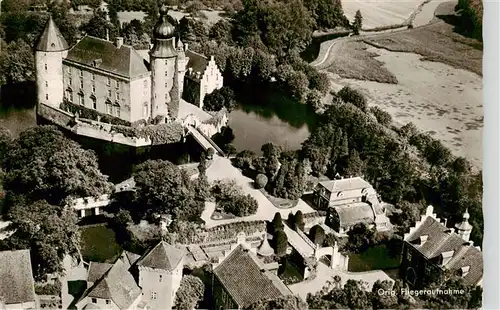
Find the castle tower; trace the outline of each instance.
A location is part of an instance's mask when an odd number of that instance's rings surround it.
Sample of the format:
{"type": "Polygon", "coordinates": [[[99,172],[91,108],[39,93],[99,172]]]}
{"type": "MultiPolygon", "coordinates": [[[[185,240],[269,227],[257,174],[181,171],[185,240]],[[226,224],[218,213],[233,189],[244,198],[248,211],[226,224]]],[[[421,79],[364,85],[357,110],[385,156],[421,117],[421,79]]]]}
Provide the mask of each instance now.
{"type": "Polygon", "coordinates": [[[184,87],[184,79],[188,62],[190,60],[186,57],[185,53],[187,50],[187,44],[183,44],[180,38],[179,39],[177,44],[178,56],[177,64],[178,72],[179,94],[179,100],[182,96],[182,94],[184,87]]]}
{"type": "Polygon", "coordinates": [[[468,242],[470,238],[471,230],[472,232],[473,226],[467,221],[470,217],[469,213],[467,208],[465,212],[463,215],[463,220],[461,223],[457,223],[455,226],[456,230],[456,233],[461,236],[464,241],[468,242]]]}
{"type": "MultiPolygon", "coordinates": [[[[178,90],[178,84],[174,87],[174,79],[177,75],[177,60],[178,52],[176,48],[176,44],[175,36],[176,30],[172,23],[175,23],[170,16],[167,15],[168,9],[162,6],[160,13],[160,19],[154,28],[153,34],[154,36],[154,45],[150,52],[150,59],[152,75],[152,90],[151,94],[152,110],[152,118],[161,115],[167,117],[169,116],[169,109],[172,104],[176,103],[176,98],[172,98],[172,90],[178,90]]],[[[179,97],[176,93],[175,97],[179,97]]]]}
{"type": "Polygon", "coordinates": [[[67,56],[68,46],[66,41],[50,16],[48,21],[36,47],[35,56],[35,63],[37,90],[37,94],[38,104],[42,103],[54,107],[58,107],[63,100],[64,87],[63,86],[63,66],[62,61],[67,56]]]}

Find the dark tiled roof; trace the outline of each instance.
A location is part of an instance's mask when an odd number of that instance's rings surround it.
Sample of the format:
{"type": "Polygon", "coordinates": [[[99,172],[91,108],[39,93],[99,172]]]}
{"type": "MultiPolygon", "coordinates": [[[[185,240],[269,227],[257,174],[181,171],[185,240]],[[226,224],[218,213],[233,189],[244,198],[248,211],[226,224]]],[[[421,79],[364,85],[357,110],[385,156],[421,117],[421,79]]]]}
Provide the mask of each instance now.
{"type": "Polygon", "coordinates": [[[340,207],[334,207],[339,216],[341,226],[343,227],[352,225],[363,222],[364,223],[373,223],[375,219],[375,216],[372,208],[369,204],[361,202],[362,203],[357,203],[344,205],[340,207]]]}
{"type": "Polygon", "coordinates": [[[284,296],[283,287],[277,288],[276,279],[271,279],[268,273],[261,272],[260,268],[241,245],[240,245],[218,266],[214,270],[215,275],[235,302],[241,307],[245,307],[262,299],[276,299],[284,296]]]}
{"type": "Polygon", "coordinates": [[[130,78],[149,72],[142,57],[138,54],[136,50],[129,46],[123,45],[118,49],[112,42],[90,36],[86,36],[70,49],[66,59],[84,65],[93,66],[96,61],[96,67],[102,70],[130,78]]]}
{"type": "Polygon", "coordinates": [[[482,278],[483,274],[483,263],[482,252],[478,249],[469,245],[459,235],[447,228],[436,219],[429,216],[415,231],[405,238],[405,241],[430,260],[435,258],[448,251],[454,251],[453,257],[444,267],[449,270],[453,271],[458,271],[461,267],[470,266],[469,272],[463,279],[467,284],[474,285],[478,283],[482,278]],[[421,236],[427,236],[426,242],[421,245],[419,241],[421,236]]]}
{"type": "Polygon", "coordinates": [[[19,250],[15,251],[6,251],[0,252],[0,298],[6,305],[35,301],[34,281],[29,250],[19,250]]]}
{"type": "Polygon", "coordinates": [[[92,286],[82,297],[82,299],[88,296],[103,299],[110,299],[121,309],[128,309],[130,305],[134,302],[141,293],[141,291],[132,275],[128,270],[129,266],[122,259],[118,259],[103,277],[92,286]]]}
{"type": "Polygon", "coordinates": [[[352,178],[348,178],[336,180],[325,181],[318,183],[327,189],[331,192],[345,191],[352,190],[367,188],[371,187],[371,185],[363,179],[360,177],[356,177],[352,178]]]}
{"type": "Polygon", "coordinates": [[[67,42],[59,30],[51,17],[50,17],[46,24],[44,31],[39,39],[36,50],[40,51],[53,52],[67,50],[68,46],[67,42]]]}
{"type": "Polygon", "coordinates": [[[139,260],[140,256],[140,255],[131,252],[125,251],[124,251],[121,256],[122,259],[126,260],[126,261],[129,265],[130,266],[137,262],[139,260]]]}
{"type": "Polygon", "coordinates": [[[202,55],[189,50],[188,50],[184,52],[187,58],[188,56],[189,60],[187,65],[187,69],[192,68],[193,72],[200,72],[202,75],[208,65],[208,61],[209,61],[206,57],[202,55]]]}
{"type": "Polygon", "coordinates": [[[166,270],[171,271],[177,267],[181,261],[185,254],[183,251],[163,241],[161,241],[138,261],[137,265],[150,268],[166,270]]]}
{"type": "Polygon", "coordinates": [[[88,282],[90,282],[94,283],[100,279],[102,278],[102,276],[114,265],[106,263],[90,262],[88,274],[88,282]]]}

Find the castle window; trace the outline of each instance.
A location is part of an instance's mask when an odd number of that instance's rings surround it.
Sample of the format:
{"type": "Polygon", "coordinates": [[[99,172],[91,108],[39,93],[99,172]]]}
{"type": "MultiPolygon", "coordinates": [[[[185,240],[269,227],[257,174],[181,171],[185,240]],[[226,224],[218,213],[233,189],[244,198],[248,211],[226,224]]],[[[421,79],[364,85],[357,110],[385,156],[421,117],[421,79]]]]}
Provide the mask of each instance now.
{"type": "Polygon", "coordinates": [[[51,43],[51,47],[55,47],[55,43],[51,43]]]}
{"type": "Polygon", "coordinates": [[[83,79],[80,79],[80,89],[83,89],[84,88],[83,79]]]}
{"type": "Polygon", "coordinates": [[[96,298],[92,298],[92,303],[96,304],[97,303],[97,299],[96,298]]]}
{"type": "Polygon", "coordinates": [[[48,99],[48,94],[45,95],[46,99],[47,101],[48,99]]]}
{"type": "Polygon", "coordinates": [[[97,109],[97,101],[95,96],[91,96],[92,103],[93,105],[93,109],[97,109]]]}
{"type": "Polygon", "coordinates": [[[412,256],[410,251],[408,249],[407,254],[407,259],[410,263],[412,260],[412,256]]]}
{"type": "Polygon", "coordinates": [[[111,84],[111,80],[108,76],[107,81],[107,85],[110,86],[111,84]]]}
{"type": "Polygon", "coordinates": [[[120,117],[120,106],[118,102],[115,102],[114,107],[115,112],[115,116],[120,117]]]}
{"type": "Polygon", "coordinates": [[[153,292],[155,291],[151,292],[151,298],[152,300],[156,300],[157,298],[157,292],[153,292]]]}
{"type": "Polygon", "coordinates": [[[168,74],[168,71],[165,71],[165,75],[167,78],[168,74]]]}
{"type": "Polygon", "coordinates": [[[44,65],[46,72],[47,70],[47,64],[44,65]]]}
{"type": "Polygon", "coordinates": [[[112,95],[111,91],[112,90],[108,89],[108,97],[111,97],[112,95]]]}
{"type": "Polygon", "coordinates": [[[79,76],[82,77],[83,77],[83,71],[81,70],[79,70],[79,76]]]}
{"type": "Polygon", "coordinates": [[[92,80],[95,80],[95,74],[92,74],[91,77],[92,80]]]}
{"type": "Polygon", "coordinates": [[[118,92],[115,94],[116,100],[120,100],[120,96],[118,92]]]}
{"type": "Polygon", "coordinates": [[[45,81],[45,87],[48,87],[48,83],[49,82],[45,81]]]}
{"type": "Polygon", "coordinates": [[[92,84],[92,93],[95,93],[96,91],[96,89],[95,84],[92,84]]]}
{"type": "Polygon", "coordinates": [[[159,282],[162,282],[162,275],[159,275],[159,282]]]}
{"type": "Polygon", "coordinates": [[[148,103],[146,102],[144,102],[143,107],[143,116],[144,118],[148,118],[148,103]]]}
{"type": "Polygon", "coordinates": [[[84,94],[82,93],[80,93],[78,94],[79,98],[79,104],[83,106],[84,106],[85,101],[84,98],[84,94]]]}
{"type": "Polygon", "coordinates": [[[106,300],[106,304],[109,305],[111,304],[111,301],[110,300],[106,300]]]}
{"type": "Polygon", "coordinates": [[[71,89],[69,87],[66,91],[66,98],[69,102],[73,102],[73,93],[71,89]]]}
{"type": "Polygon", "coordinates": [[[117,79],[115,82],[115,86],[117,90],[118,89],[120,88],[120,83],[117,79]]]}
{"type": "Polygon", "coordinates": [[[71,67],[67,67],[67,73],[71,74],[71,67]]]}
{"type": "Polygon", "coordinates": [[[108,99],[106,102],[106,113],[111,115],[112,113],[112,104],[110,100],[108,99]]]}
{"type": "Polygon", "coordinates": [[[73,78],[69,77],[68,82],[69,85],[72,85],[72,79],[73,78]]]}

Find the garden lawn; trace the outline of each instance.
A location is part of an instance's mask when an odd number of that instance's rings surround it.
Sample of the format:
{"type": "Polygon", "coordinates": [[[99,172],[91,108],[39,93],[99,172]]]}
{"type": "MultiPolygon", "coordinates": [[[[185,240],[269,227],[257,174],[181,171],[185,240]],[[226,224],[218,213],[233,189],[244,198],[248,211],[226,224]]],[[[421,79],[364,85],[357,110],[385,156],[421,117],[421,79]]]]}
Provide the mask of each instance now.
{"type": "Polygon", "coordinates": [[[81,230],[81,248],[83,259],[88,262],[90,261],[101,262],[112,262],[122,253],[122,249],[117,242],[115,232],[110,228],[105,225],[95,226],[83,227],[81,230]]]}
{"type": "Polygon", "coordinates": [[[379,246],[373,247],[362,253],[358,254],[351,254],[349,257],[349,262],[348,271],[353,272],[362,272],[374,270],[381,270],[392,269],[397,268],[400,264],[400,255],[393,257],[390,256],[387,247],[384,245],[377,245],[379,246]]]}

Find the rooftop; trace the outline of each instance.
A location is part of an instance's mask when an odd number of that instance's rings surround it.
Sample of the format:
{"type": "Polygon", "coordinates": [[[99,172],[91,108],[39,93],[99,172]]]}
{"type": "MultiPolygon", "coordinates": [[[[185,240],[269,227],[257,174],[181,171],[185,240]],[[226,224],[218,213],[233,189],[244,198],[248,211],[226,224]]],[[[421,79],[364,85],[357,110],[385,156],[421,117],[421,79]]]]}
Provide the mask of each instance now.
{"type": "Polygon", "coordinates": [[[6,305],[22,303],[35,301],[35,297],[34,282],[31,263],[30,254],[30,250],[19,250],[15,251],[4,251],[0,252],[0,298],[6,305]]]}
{"type": "Polygon", "coordinates": [[[188,50],[184,52],[186,53],[185,54],[189,59],[187,66],[187,69],[192,68],[193,72],[200,72],[202,75],[208,65],[209,60],[203,55],[189,50],[188,50]]]}
{"type": "Polygon", "coordinates": [[[457,234],[442,224],[435,218],[428,216],[425,220],[417,229],[406,237],[405,241],[430,260],[436,258],[445,252],[454,251],[452,257],[444,267],[449,270],[458,271],[461,267],[470,266],[468,274],[463,278],[466,283],[471,285],[475,285],[482,279],[483,273],[483,260],[481,251],[464,240],[457,234]],[[422,245],[419,241],[421,236],[427,236],[425,241],[422,245]]]}
{"type": "Polygon", "coordinates": [[[214,269],[214,274],[234,300],[240,307],[246,307],[262,299],[274,299],[279,298],[291,293],[285,285],[280,280],[273,277],[270,272],[262,272],[250,255],[240,244],[223,262],[214,269]]]}
{"type": "Polygon", "coordinates": [[[117,48],[114,43],[98,38],[90,36],[86,36],[69,50],[66,60],[89,66],[93,66],[99,69],[128,78],[132,78],[149,72],[146,66],[145,61],[134,48],[126,45],[117,48]]]}
{"type": "Polygon", "coordinates": [[[59,30],[52,18],[52,16],[50,16],[46,24],[44,31],[38,41],[36,48],[37,51],[54,52],[63,51],[68,49],[68,44],[59,30]]]}
{"type": "Polygon", "coordinates": [[[166,271],[171,271],[177,267],[181,261],[185,254],[183,251],[163,241],[162,241],[147,253],[140,259],[138,261],[136,265],[150,268],[168,270],[166,271]]]}
{"type": "Polygon", "coordinates": [[[372,208],[369,204],[362,202],[358,202],[360,203],[355,203],[341,206],[339,207],[334,207],[339,216],[341,227],[350,226],[361,222],[368,223],[366,222],[373,223],[375,219],[375,215],[372,208]]]}
{"type": "Polygon", "coordinates": [[[348,178],[336,180],[325,181],[318,183],[324,187],[331,192],[335,192],[344,191],[354,190],[368,188],[373,187],[369,183],[360,177],[356,177],[352,178],[348,178]]]}

